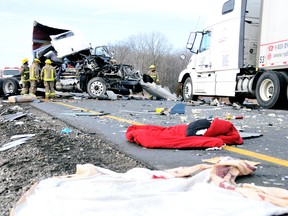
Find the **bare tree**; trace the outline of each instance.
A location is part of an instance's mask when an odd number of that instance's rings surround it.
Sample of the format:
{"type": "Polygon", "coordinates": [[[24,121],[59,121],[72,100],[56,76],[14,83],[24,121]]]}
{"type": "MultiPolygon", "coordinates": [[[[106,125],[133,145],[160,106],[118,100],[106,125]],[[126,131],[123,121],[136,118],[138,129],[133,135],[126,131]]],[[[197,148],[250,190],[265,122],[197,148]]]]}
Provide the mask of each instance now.
{"type": "Polygon", "coordinates": [[[158,68],[162,68],[161,69],[159,77],[160,76],[161,85],[169,87],[169,88],[172,92],[176,92],[177,91],[178,83],[178,77],[181,71],[187,67],[189,57],[187,55],[188,59],[181,59],[180,57],[182,53],[185,53],[180,50],[177,50],[167,55],[166,54],[158,68]]]}
{"type": "Polygon", "coordinates": [[[131,55],[130,57],[134,63],[142,72],[146,72],[151,64],[156,64],[154,65],[160,64],[163,57],[164,56],[170,52],[171,50],[172,45],[168,43],[166,38],[161,34],[156,32],[151,32],[153,33],[140,33],[136,35],[133,35],[128,38],[129,47],[131,48],[131,55]]]}
{"type": "Polygon", "coordinates": [[[123,42],[118,42],[117,44],[111,45],[107,45],[110,47],[110,51],[114,52],[113,53],[113,57],[118,63],[122,63],[133,64],[133,62],[129,62],[129,57],[131,50],[132,49],[128,46],[126,41],[121,41],[123,42]]]}
{"type": "Polygon", "coordinates": [[[187,64],[187,60],[181,60],[180,57],[181,54],[186,53],[186,49],[181,51],[172,49],[173,46],[168,42],[165,36],[158,32],[152,32],[150,33],[139,33],[139,34],[130,36],[126,41],[119,42],[113,45],[110,45],[110,49],[112,48],[115,52],[114,58],[120,63],[125,63],[133,65],[136,69],[140,70],[143,75],[145,73],[149,70],[149,66],[152,64],[156,65],[156,69],[159,73],[160,84],[163,86],[167,86],[172,92],[176,92],[177,88],[178,80],[179,73],[185,68],[187,64]]]}

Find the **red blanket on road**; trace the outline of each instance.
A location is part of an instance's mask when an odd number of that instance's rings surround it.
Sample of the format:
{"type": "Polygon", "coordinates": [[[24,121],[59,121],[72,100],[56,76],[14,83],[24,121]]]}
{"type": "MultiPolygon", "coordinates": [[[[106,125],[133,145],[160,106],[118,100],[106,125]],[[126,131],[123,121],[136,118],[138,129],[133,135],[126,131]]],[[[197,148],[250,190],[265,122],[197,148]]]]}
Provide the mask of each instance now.
{"type": "Polygon", "coordinates": [[[188,125],[185,124],[181,124],[174,126],[165,127],[153,125],[133,125],[129,126],[126,132],[126,137],[129,142],[134,142],[147,148],[201,148],[216,147],[220,147],[224,144],[242,144],[243,141],[239,134],[237,130],[231,122],[225,120],[221,120],[217,118],[212,121],[210,126],[207,130],[203,136],[186,136],[186,132],[188,125]]]}

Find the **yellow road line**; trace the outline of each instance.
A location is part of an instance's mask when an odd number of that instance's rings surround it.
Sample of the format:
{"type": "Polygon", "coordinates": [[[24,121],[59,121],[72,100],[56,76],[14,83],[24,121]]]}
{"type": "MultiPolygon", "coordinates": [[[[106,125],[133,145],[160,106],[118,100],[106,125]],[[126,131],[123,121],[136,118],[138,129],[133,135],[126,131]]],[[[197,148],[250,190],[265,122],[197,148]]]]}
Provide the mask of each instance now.
{"type": "MultiPolygon", "coordinates": [[[[101,116],[98,118],[108,118],[113,119],[118,121],[127,123],[137,125],[144,125],[141,123],[137,122],[122,118],[116,116],[108,115],[104,115],[106,116],[101,116]]],[[[78,107],[72,105],[66,104],[62,102],[52,102],[63,106],[64,106],[74,109],[76,109],[86,112],[93,114],[100,114],[102,113],[98,112],[90,110],[84,108],[78,107]]]]}
{"type": "Polygon", "coordinates": [[[276,164],[288,167],[288,161],[273,157],[262,154],[261,154],[246,150],[237,148],[230,146],[224,146],[223,149],[240,154],[245,155],[247,156],[256,158],[261,160],[270,162],[276,164]]]}
{"type": "MultiPolygon", "coordinates": [[[[273,157],[262,154],[257,153],[250,151],[230,146],[224,146],[223,149],[228,151],[251,157],[265,161],[279,165],[288,167],[288,161],[273,157]]],[[[109,115],[105,115],[98,118],[108,118],[123,122],[136,125],[144,125],[144,124],[126,119],[115,116],[109,115]]],[[[80,110],[94,114],[100,114],[100,112],[98,112],[90,110],[83,108],[78,107],[63,103],[64,102],[54,102],[54,103],[71,108],[80,110]]]]}

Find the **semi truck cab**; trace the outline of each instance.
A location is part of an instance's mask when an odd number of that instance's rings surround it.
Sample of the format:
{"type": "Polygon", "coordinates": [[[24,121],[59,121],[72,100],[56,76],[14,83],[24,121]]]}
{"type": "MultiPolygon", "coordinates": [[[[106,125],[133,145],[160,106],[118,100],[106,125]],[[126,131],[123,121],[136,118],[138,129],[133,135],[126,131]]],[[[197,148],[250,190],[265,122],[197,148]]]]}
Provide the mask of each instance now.
{"type": "MultiPolygon", "coordinates": [[[[287,88],[287,80],[286,67],[282,67],[280,72],[277,67],[272,71],[267,68],[259,66],[260,61],[264,62],[267,57],[260,54],[261,42],[261,35],[266,34],[277,35],[276,25],[274,21],[273,32],[269,30],[272,25],[270,19],[268,24],[266,15],[273,19],[273,14],[281,13],[278,9],[288,7],[288,3],[283,0],[278,1],[266,0],[221,0],[214,11],[215,13],[210,15],[210,19],[207,23],[207,27],[200,31],[191,32],[187,44],[187,48],[193,53],[186,69],[181,72],[177,81],[183,85],[183,101],[195,100],[199,96],[217,96],[229,97],[230,102],[242,102],[247,98],[257,99],[258,103],[263,107],[268,108],[276,107],[285,103],[280,101],[284,99],[287,101],[286,86],[287,88]],[[262,75],[266,74],[269,70],[273,74],[261,79],[262,75]],[[279,5],[282,4],[282,7],[267,7],[267,4],[279,5]]],[[[282,39],[288,38],[288,29],[282,35],[282,39]]],[[[286,19],[282,18],[281,23],[286,19]]],[[[287,16],[287,12],[282,12],[287,16]]],[[[272,40],[276,40],[274,35],[272,40]]]]}

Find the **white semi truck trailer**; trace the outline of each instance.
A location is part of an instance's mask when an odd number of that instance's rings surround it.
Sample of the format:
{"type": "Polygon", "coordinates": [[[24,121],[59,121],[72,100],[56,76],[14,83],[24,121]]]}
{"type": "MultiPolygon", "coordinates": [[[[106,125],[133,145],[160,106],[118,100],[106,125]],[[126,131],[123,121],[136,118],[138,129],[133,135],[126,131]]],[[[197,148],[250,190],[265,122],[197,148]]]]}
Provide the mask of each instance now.
{"type": "Polygon", "coordinates": [[[200,31],[191,32],[187,44],[187,48],[193,53],[186,69],[180,73],[178,82],[183,84],[183,97],[184,101],[195,100],[199,96],[229,97],[231,103],[236,102],[244,102],[245,98],[256,99],[259,105],[264,108],[281,108],[288,107],[288,91],[287,87],[288,81],[288,0],[219,0],[218,7],[214,7],[215,14],[211,14],[211,20],[205,29],[200,31]]]}

